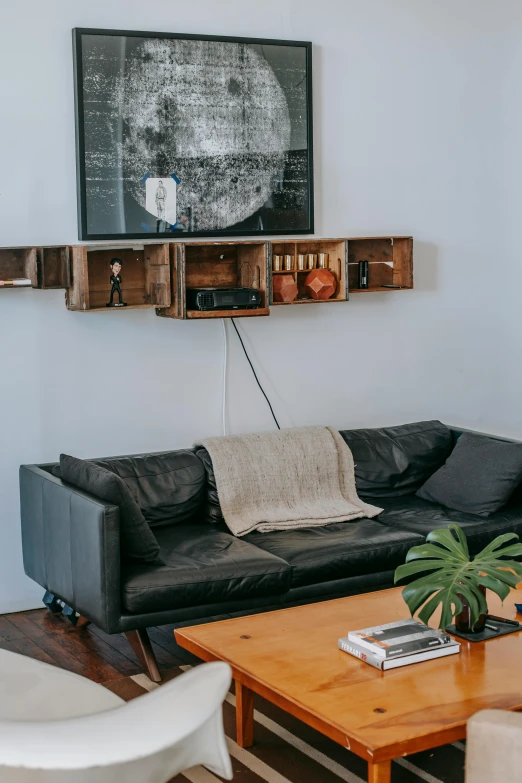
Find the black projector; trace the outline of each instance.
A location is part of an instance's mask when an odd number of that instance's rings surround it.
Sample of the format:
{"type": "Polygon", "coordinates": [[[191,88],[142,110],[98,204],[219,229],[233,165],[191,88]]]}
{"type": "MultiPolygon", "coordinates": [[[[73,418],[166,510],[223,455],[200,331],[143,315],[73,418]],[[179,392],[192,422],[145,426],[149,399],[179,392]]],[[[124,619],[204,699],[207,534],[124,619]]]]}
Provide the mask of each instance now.
{"type": "Polygon", "coordinates": [[[188,309],[204,311],[205,310],[254,309],[259,307],[261,302],[260,292],[252,288],[187,288],[186,295],[188,309]]]}

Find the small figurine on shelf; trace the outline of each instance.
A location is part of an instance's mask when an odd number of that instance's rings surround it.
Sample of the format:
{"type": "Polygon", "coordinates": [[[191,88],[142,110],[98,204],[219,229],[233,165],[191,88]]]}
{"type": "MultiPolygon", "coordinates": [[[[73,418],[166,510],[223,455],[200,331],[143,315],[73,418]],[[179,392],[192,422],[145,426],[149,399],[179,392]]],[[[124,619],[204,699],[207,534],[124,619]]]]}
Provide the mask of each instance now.
{"type": "Polygon", "coordinates": [[[128,305],[123,300],[122,292],[120,286],[122,280],[120,274],[122,267],[122,261],[118,258],[113,258],[110,263],[112,273],[110,276],[111,289],[110,296],[110,302],[105,306],[110,307],[122,307],[128,305]],[[115,292],[118,296],[119,302],[113,302],[115,292]]]}

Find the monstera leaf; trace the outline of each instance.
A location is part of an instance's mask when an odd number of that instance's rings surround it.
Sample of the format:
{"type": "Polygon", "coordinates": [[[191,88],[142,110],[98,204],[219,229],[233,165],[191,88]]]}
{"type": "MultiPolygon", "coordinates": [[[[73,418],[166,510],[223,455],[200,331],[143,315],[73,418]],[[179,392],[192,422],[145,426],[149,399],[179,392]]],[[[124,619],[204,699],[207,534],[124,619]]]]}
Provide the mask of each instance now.
{"type": "Polygon", "coordinates": [[[474,557],[470,558],[466,537],[459,525],[453,524],[448,528],[434,530],[427,537],[425,544],[414,547],[408,552],[405,564],[398,567],[395,573],[395,583],[403,579],[421,573],[425,574],[407,585],[401,593],[413,616],[421,608],[417,618],[426,624],[438,606],[442,605],[439,628],[446,628],[452,621],[453,617],[463,610],[462,598],[466,599],[470,606],[472,627],[476,623],[480,615],[488,612],[486,600],[479,586],[492,590],[503,600],[508,596],[511,587],[515,587],[522,578],[522,564],[511,558],[522,557],[522,543],[507,545],[509,541],[518,540],[517,534],[510,533],[499,536],[474,557]]]}

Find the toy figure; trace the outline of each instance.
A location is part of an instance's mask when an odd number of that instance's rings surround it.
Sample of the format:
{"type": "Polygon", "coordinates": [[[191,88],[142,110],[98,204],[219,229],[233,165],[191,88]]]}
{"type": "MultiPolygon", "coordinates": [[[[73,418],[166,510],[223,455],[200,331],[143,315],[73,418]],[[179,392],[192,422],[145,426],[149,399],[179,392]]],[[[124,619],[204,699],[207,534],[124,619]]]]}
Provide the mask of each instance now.
{"type": "Polygon", "coordinates": [[[122,266],[122,261],[118,258],[113,258],[110,263],[112,273],[110,277],[111,288],[110,297],[110,301],[106,306],[111,307],[128,306],[123,300],[122,293],[120,285],[122,280],[120,274],[122,266]],[[113,302],[115,292],[118,294],[119,302],[113,302]]]}

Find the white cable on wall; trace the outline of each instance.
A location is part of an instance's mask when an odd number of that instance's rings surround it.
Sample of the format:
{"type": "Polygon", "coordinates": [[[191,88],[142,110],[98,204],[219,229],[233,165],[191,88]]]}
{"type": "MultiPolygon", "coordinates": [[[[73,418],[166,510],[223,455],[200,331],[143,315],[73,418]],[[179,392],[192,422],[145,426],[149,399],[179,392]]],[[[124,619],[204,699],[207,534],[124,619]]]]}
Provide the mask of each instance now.
{"type": "Polygon", "coordinates": [[[222,399],[222,423],[223,435],[227,435],[226,416],[226,399],[227,377],[227,332],[225,318],[221,319],[223,331],[223,376],[222,399]]]}

